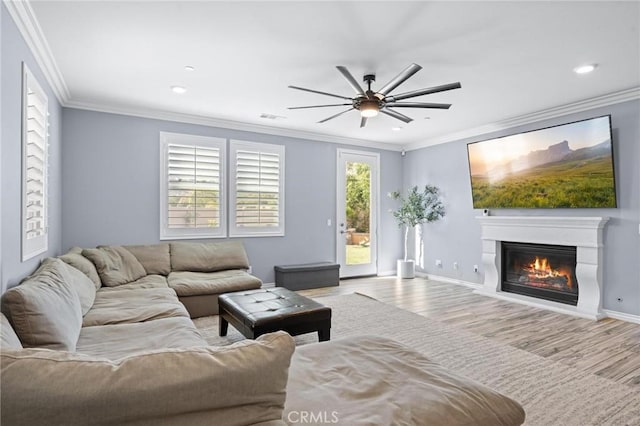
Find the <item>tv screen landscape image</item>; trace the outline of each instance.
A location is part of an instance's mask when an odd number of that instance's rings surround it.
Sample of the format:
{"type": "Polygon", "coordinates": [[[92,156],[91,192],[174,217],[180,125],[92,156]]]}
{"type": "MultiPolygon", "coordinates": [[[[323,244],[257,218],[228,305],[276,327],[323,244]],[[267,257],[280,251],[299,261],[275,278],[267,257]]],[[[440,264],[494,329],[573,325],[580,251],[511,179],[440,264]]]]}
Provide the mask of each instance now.
{"type": "Polygon", "coordinates": [[[612,150],[610,117],[609,115],[469,144],[467,147],[474,208],[483,209],[516,208],[616,208],[616,198],[612,150]]]}

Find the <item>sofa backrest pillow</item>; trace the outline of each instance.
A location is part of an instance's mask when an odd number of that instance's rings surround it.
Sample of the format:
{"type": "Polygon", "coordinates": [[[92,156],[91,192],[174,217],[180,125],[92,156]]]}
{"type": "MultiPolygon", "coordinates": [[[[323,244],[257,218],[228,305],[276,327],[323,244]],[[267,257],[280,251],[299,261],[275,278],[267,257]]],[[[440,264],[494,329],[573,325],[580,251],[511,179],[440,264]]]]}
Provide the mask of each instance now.
{"type": "Polygon", "coordinates": [[[170,247],[168,243],[163,244],[123,246],[131,252],[142,265],[145,270],[147,275],[162,275],[167,276],[171,272],[170,247]]]}
{"type": "Polygon", "coordinates": [[[81,311],[83,316],[90,310],[94,303],[96,295],[96,289],[94,283],[83,273],[74,267],[64,262],[62,264],[65,276],[65,280],[75,291],[79,297],[81,307],[81,311]]]}
{"type": "Polygon", "coordinates": [[[1,359],[2,388],[1,399],[1,423],[32,426],[58,424],[68,426],[94,424],[98,419],[100,424],[127,425],[157,424],[214,425],[284,424],[282,420],[290,360],[295,347],[293,339],[284,332],[262,335],[255,341],[247,340],[225,347],[208,347],[159,350],[136,354],[114,361],[84,355],[52,351],[30,350],[2,352],[1,359]]]}
{"type": "Polygon", "coordinates": [[[185,243],[181,242],[171,243],[171,266],[173,271],[212,272],[223,270],[238,269],[247,269],[250,265],[244,248],[242,242],[238,241],[229,241],[227,242],[205,243],[185,243]]]}
{"type": "Polygon", "coordinates": [[[67,266],[62,260],[55,258],[46,258],[35,272],[23,280],[21,284],[6,291],[2,297],[2,311],[7,317],[24,347],[42,347],[61,350],[74,351],[79,337],[82,324],[82,314],[79,296],[72,286],[67,281],[67,266]]]}
{"type": "Polygon", "coordinates": [[[96,289],[100,288],[102,284],[98,273],[93,262],[82,255],[82,248],[78,247],[74,247],[65,254],[58,257],[63,261],[81,271],[90,278],[95,285],[96,289]]]}
{"type": "Polygon", "coordinates": [[[8,320],[4,314],[0,313],[0,349],[4,350],[9,349],[22,349],[22,345],[19,339],[8,320]]]}
{"type": "Polygon", "coordinates": [[[129,283],[146,276],[146,271],[142,265],[133,254],[123,247],[119,246],[100,246],[95,249],[84,249],[82,254],[93,262],[97,270],[103,285],[111,287],[129,283]]]}

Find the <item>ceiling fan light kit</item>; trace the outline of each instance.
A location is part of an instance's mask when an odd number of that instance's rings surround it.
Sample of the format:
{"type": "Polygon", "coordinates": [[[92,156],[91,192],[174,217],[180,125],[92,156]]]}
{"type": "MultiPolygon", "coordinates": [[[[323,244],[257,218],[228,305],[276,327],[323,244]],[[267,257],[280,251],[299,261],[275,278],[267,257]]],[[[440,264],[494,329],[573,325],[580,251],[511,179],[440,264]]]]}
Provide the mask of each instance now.
{"type": "Polygon", "coordinates": [[[412,102],[397,102],[406,99],[461,88],[461,84],[459,82],[402,93],[394,96],[388,95],[395,89],[423,67],[413,63],[376,92],[371,90],[371,83],[375,81],[375,74],[367,74],[362,78],[367,87],[367,91],[363,89],[346,67],[342,66],[337,66],[338,71],[342,74],[355,92],[355,97],[349,97],[290,85],[289,88],[342,99],[350,102],[350,103],[289,107],[289,109],[298,109],[319,108],[341,106],[350,106],[348,109],[317,122],[323,123],[353,110],[360,111],[361,121],[360,127],[365,127],[368,118],[376,117],[380,112],[406,123],[413,121],[413,119],[391,108],[415,108],[438,109],[449,109],[452,104],[412,102]]]}
{"type": "Polygon", "coordinates": [[[378,115],[380,109],[378,102],[371,100],[365,100],[360,103],[359,108],[357,108],[360,112],[362,117],[370,118],[378,115]]]}

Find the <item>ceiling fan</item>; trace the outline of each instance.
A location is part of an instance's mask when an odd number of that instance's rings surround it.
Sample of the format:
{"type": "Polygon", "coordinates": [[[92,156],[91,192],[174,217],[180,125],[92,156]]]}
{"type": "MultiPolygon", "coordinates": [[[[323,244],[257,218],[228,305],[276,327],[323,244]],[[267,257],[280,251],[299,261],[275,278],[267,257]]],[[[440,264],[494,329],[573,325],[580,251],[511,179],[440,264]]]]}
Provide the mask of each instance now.
{"type": "Polygon", "coordinates": [[[348,103],[291,107],[287,109],[303,109],[342,106],[351,106],[346,110],[319,121],[318,123],[323,123],[355,109],[361,112],[361,127],[365,127],[368,118],[375,117],[380,112],[407,123],[411,122],[413,119],[393,109],[396,108],[415,108],[438,109],[448,109],[452,104],[413,102],[398,102],[402,100],[434,93],[461,88],[460,82],[407,92],[392,96],[389,94],[397,87],[421,69],[420,65],[413,63],[376,92],[371,90],[371,83],[375,81],[375,74],[365,74],[363,80],[367,86],[367,91],[362,88],[345,66],[336,67],[345,78],[356,93],[355,97],[350,97],[294,86],[287,86],[293,89],[339,98],[349,101],[348,103]]]}

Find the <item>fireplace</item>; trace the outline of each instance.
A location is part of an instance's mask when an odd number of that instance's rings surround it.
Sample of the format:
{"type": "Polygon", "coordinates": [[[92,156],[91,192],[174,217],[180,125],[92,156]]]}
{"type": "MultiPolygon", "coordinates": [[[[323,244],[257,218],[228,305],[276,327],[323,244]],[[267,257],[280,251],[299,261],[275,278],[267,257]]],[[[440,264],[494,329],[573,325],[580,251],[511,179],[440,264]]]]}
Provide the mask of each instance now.
{"type": "Polygon", "coordinates": [[[568,246],[506,242],[502,241],[502,282],[501,287],[502,291],[525,295],[576,306],[578,301],[578,286],[575,274],[576,262],[576,247],[568,246]]]}
{"type": "MultiPolygon", "coordinates": [[[[477,218],[481,224],[482,234],[482,262],[484,269],[484,283],[475,292],[481,294],[527,305],[596,320],[603,318],[607,315],[602,308],[603,280],[603,231],[609,217],[507,216],[482,216],[477,218]],[[517,242],[546,246],[552,244],[575,247],[573,262],[575,266],[571,279],[572,285],[579,282],[579,292],[577,292],[577,303],[563,303],[504,290],[503,285],[504,270],[502,245],[510,242],[517,242]]],[[[558,269],[553,260],[546,259],[553,269],[558,269]]],[[[535,270],[535,254],[533,260],[535,270]]]]}

